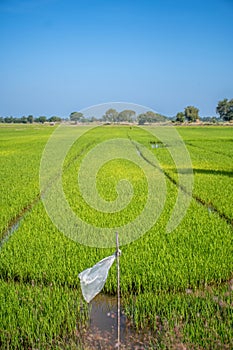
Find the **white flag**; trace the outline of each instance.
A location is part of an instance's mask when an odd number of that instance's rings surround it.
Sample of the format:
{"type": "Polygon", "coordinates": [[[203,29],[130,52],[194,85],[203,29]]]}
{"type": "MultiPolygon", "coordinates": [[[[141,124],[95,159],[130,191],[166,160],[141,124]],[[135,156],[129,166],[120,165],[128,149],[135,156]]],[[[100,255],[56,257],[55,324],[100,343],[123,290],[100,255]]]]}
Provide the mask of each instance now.
{"type": "Polygon", "coordinates": [[[114,254],[110,256],[103,259],[96,264],[92,267],[85,270],[81,272],[78,276],[80,278],[81,286],[82,291],[84,299],[89,303],[102,289],[106,281],[108,274],[108,272],[114,261],[116,257],[116,256],[115,252],[114,254]]]}

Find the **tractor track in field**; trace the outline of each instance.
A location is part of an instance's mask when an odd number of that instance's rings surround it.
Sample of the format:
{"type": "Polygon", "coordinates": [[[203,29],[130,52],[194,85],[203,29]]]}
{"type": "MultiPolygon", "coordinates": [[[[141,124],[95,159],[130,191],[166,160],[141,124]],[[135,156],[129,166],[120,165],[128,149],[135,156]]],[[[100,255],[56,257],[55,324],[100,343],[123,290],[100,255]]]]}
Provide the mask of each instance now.
{"type": "Polygon", "coordinates": [[[9,221],[6,228],[1,232],[0,249],[1,249],[3,245],[7,242],[12,235],[17,229],[19,226],[21,221],[35,206],[41,199],[39,193],[29,204],[22,209],[20,211],[14,218],[9,221]]]}
{"type": "Polygon", "coordinates": [[[193,199],[199,204],[206,208],[209,212],[213,212],[217,214],[220,218],[233,227],[233,220],[230,218],[224,213],[223,213],[216,208],[212,203],[206,203],[203,199],[192,193],[193,194],[188,193],[186,189],[182,186],[167,172],[163,170],[162,170],[144,156],[137,144],[131,139],[129,135],[128,136],[130,142],[134,145],[137,152],[145,161],[153,167],[157,169],[165,175],[165,177],[179,189],[185,193],[192,196],[193,199]]]}
{"type": "MultiPolygon", "coordinates": [[[[8,241],[13,234],[18,228],[20,224],[20,223],[29,212],[42,200],[43,196],[50,187],[60,176],[60,174],[57,174],[56,176],[51,179],[48,183],[47,187],[44,191],[37,194],[35,198],[19,211],[7,224],[6,228],[4,228],[0,234],[0,251],[2,247],[7,241],[8,241]]],[[[81,156],[82,156],[87,149],[95,143],[93,142],[88,144],[87,145],[87,146],[79,152],[76,156],[71,159],[64,169],[64,171],[67,171],[74,162],[81,156]]]]}
{"type": "Polygon", "coordinates": [[[233,156],[230,155],[223,152],[219,151],[210,150],[204,147],[202,147],[198,145],[196,145],[191,142],[185,142],[186,145],[200,149],[208,152],[217,154],[218,155],[227,157],[231,159],[232,161],[233,157],[233,156]]]}

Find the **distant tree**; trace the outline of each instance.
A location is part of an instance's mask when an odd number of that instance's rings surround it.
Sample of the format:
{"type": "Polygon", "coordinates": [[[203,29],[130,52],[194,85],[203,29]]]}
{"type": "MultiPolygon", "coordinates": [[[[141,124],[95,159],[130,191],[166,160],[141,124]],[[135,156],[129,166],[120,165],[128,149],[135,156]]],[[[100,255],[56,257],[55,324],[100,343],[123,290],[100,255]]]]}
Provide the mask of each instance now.
{"type": "Polygon", "coordinates": [[[166,117],[158,113],[152,112],[153,111],[149,111],[147,112],[146,113],[147,117],[149,117],[150,122],[153,123],[161,122],[165,122],[167,119],[166,117]]]}
{"type": "Polygon", "coordinates": [[[109,108],[111,109],[108,109],[105,113],[102,118],[104,120],[102,121],[113,122],[117,122],[118,120],[118,113],[115,109],[109,108]]]}
{"type": "Polygon", "coordinates": [[[56,116],[53,116],[49,118],[49,122],[61,122],[62,119],[60,117],[56,116]]]}
{"type": "Polygon", "coordinates": [[[28,120],[29,119],[25,116],[24,116],[19,119],[19,123],[27,124],[28,120]]]}
{"type": "Polygon", "coordinates": [[[147,122],[146,115],[143,113],[142,113],[138,115],[137,118],[138,124],[141,125],[145,124],[147,122]]]}
{"type": "Polygon", "coordinates": [[[31,115],[30,114],[27,118],[27,120],[31,125],[33,123],[34,119],[35,118],[31,115]]]}
{"type": "Polygon", "coordinates": [[[189,122],[196,122],[199,118],[199,109],[193,106],[187,106],[184,111],[184,114],[186,118],[189,122]]]}
{"type": "Polygon", "coordinates": [[[83,114],[80,112],[72,112],[70,115],[70,119],[71,121],[75,121],[76,123],[82,119],[83,118],[83,114]]]}
{"type": "Polygon", "coordinates": [[[185,120],[185,114],[183,112],[179,112],[175,115],[177,116],[175,117],[177,122],[179,122],[183,123],[185,120]]]}
{"type": "Polygon", "coordinates": [[[46,116],[38,116],[40,117],[36,118],[36,121],[40,123],[44,124],[47,120],[46,116]]]}
{"type": "Polygon", "coordinates": [[[89,123],[90,121],[90,120],[87,116],[87,118],[83,116],[80,120],[81,123],[89,123]]]}
{"type": "Polygon", "coordinates": [[[96,122],[100,120],[96,118],[97,117],[92,116],[89,121],[92,122],[96,122]]]}
{"type": "Polygon", "coordinates": [[[209,117],[211,116],[206,116],[208,117],[201,117],[200,119],[201,121],[207,123],[205,122],[210,123],[217,123],[219,118],[218,118],[215,116],[209,117]]]}
{"type": "Polygon", "coordinates": [[[124,110],[122,111],[118,114],[118,118],[117,118],[119,122],[124,122],[124,121],[128,122],[132,122],[134,117],[135,117],[136,113],[135,111],[131,110],[124,110]]]}
{"type": "Polygon", "coordinates": [[[228,105],[227,120],[229,121],[233,120],[233,99],[232,99],[228,101],[228,105]]]}
{"type": "Polygon", "coordinates": [[[147,121],[150,123],[156,122],[158,121],[157,116],[157,114],[151,111],[148,111],[145,113],[147,121]]]}
{"type": "Polygon", "coordinates": [[[14,119],[11,115],[10,117],[5,117],[4,120],[5,123],[13,123],[15,118],[14,119]]]}
{"type": "Polygon", "coordinates": [[[138,115],[137,120],[139,125],[142,125],[146,123],[155,123],[162,122],[166,121],[166,117],[160,114],[156,113],[152,111],[148,111],[144,113],[138,115]]]}
{"type": "Polygon", "coordinates": [[[227,119],[228,105],[228,98],[227,100],[226,98],[218,102],[218,104],[216,108],[216,113],[219,114],[220,118],[224,120],[225,120],[226,117],[227,119]]]}
{"type": "Polygon", "coordinates": [[[0,123],[4,123],[4,118],[2,117],[0,117],[0,123]]]}
{"type": "Polygon", "coordinates": [[[224,100],[218,102],[218,104],[216,108],[216,113],[218,113],[221,119],[223,119],[225,121],[229,121],[233,120],[233,99],[229,100],[225,98],[224,100]]]}

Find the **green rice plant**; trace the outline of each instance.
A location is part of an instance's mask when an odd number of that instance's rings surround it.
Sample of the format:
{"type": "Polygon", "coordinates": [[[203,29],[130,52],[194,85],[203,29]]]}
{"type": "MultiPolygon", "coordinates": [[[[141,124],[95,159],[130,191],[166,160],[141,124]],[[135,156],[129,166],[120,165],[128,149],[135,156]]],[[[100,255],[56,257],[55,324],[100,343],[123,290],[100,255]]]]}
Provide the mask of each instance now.
{"type": "MultiPolygon", "coordinates": [[[[116,184],[123,179],[129,179],[134,191],[129,205],[118,213],[102,213],[88,205],[83,198],[77,182],[77,175],[82,161],[95,146],[104,141],[113,138],[126,138],[139,143],[146,147],[156,156],[164,173],[166,188],[166,200],[161,214],[151,229],[138,239],[122,247],[122,255],[120,259],[121,275],[121,292],[124,310],[134,326],[140,329],[150,329],[155,332],[158,346],[169,348],[180,341],[188,347],[217,348],[218,344],[230,347],[232,336],[232,290],[227,291],[220,286],[232,278],[233,264],[233,243],[232,226],[221,213],[230,217],[229,201],[233,194],[227,191],[231,188],[231,178],[208,170],[230,171],[230,165],[226,160],[229,155],[226,150],[226,156],[216,154],[206,148],[200,154],[200,148],[190,145],[190,141],[202,143],[201,139],[205,133],[205,129],[194,128],[179,129],[188,147],[193,164],[195,181],[193,196],[189,209],[179,226],[169,234],[165,229],[174,207],[178,191],[178,171],[167,147],[152,148],[150,144],[160,142],[145,130],[135,127],[97,127],[82,136],[70,149],[63,166],[63,186],[66,197],[73,211],[84,220],[99,227],[111,227],[115,234],[115,226],[122,225],[135,219],[147,201],[148,185],[143,171],[130,161],[123,159],[115,159],[105,164],[97,174],[96,185],[99,193],[107,202],[117,199],[116,184]],[[207,206],[213,204],[217,210],[209,211],[207,206]],[[208,292],[207,285],[212,286],[212,290],[208,292]],[[202,168],[206,173],[196,171],[202,168]],[[219,203],[220,192],[223,198],[219,203]]],[[[87,309],[81,310],[81,294],[78,273],[113,252],[114,248],[92,248],[71,240],[56,228],[49,217],[40,199],[26,212],[17,229],[0,250],[0,288],[1,346],[6,348],[11,346],[21,348],[29,347],[45,349],[65,346],[66,336],[70,337],[75,336],[76,323],[81,330],[87,319],[87,309]]],[[[11,185],[13,174],[14,158],[5,158],[6,169],[11,169],[9,177],[4,183],[5,216],[2,221],[3,228],[38,194],[39,159],[51,129],[41,127],[40,131],[28,128],[20,131],[9,129],[9,140],[17,140],[9,146],[12,152],[18,150],[21,138],[17,139],[15,132],[25,133],[25,149],[28,149],[15,173],[31,174],[32,181],[25,182],[23,176],[16,186],[16,202],[8,215],[7,206],[12,202],[11,185]],[[19,191],[21,185],[25,192],[19,191]]],[[[110,294],[117,294],[116,269],[112,267],[103,292],[110,294]]],[[[217,141],[218,129],[206,129],[206,133],[212,144],[217,141]]],[[[221,129],[221,137],[230,140],[229,129],[221,129]]]]}
{"type": "Polygon", "coordinates": [[[53,128],[47,126],[33,125],[8,125],[0,124],[0,142],[1,172],[0,183],[1,201],[0,224],[0,239],[6,229],[7,229],[9,223],[16,221],[18,216],[23,214],[26,209],[30,207],[39,195],[39,170],[40,162],[43,150],[46,143],[53,130],[53,128]]]}
{"type": "Polygon", "coordinates": [[[88,309],[81,301],[80,294],[77,290],[66,287],[59,287],[51,283],[49,286],[40,285],[34,280],[29,284],[8,282],[1,280],[0,289],[0,296],[1,300],[0,307],[0,322],[1,326],[0,339],[0,347],[6,349],[15,349],[38,348],[42,349],[53,348],[59,348],[59,345],[65,344],[70,338],[76,338],[77,328],[77,324],[81,327],[85,327],[88,316],[88,309]]]}
{"type": "Polygon", "coordinates": [[[188,289],[184,292],[180,293],[143,293],[137,296],[134,295],[128,296],[124,303],[126,314],[136,328],[141,329],[148,327],[153,329],[157,347],[162,348],[174,348],[184,347],[194,349],[214,349],[231,348],[233,344],[233,296],[231,291],[232,287],[232,283],[226,283],[218,287],[213,287],[207,286],[204,288],[196,290],[188,289]]]}
{"type": "Polygon", "coordinates": [[[233,210],[230,204],[233,199],[233,182],[231,181],[233,174],[233,169],[232,162],[233,158],[232,143],[232,128],[230,127],[222,128],[224,127],[210,127],[208,128],[178,128],[179,132],[185,140],[193,162],[193,169],[195,176],[195,183],[194,192],[195,196],[201,199],[211,209],[216,208],[222,216],[226,216],[231,222],[233,218],[233,210]]]}

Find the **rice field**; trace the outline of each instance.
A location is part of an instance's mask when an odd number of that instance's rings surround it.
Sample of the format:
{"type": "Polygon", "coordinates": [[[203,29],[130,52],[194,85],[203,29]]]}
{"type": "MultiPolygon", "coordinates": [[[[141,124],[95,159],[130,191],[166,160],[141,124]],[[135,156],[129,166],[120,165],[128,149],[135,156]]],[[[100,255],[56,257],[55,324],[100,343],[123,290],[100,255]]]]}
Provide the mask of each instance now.
{"type": "MultiPolygon", "coordinates": [[[[180,188],[179,175],[182,169],[177,169],[170,147],[164,144],[151,132],[154,127],[149,128],[119,126],[100,126],[90,129],[86,126],[72,128],[82,134],[69,150],[62,165],[62,183],[65,196],[74,214],[82,220],[100,229],[107,227],[115,234],[115,228],[136,220],[148,201],[148,180],[142,168],[128,159],[116,158],[103,164],[96,175],[96,188],[102,199],[107,203],[118,200],[117,185],[123,179],[129,181],[133,192],[128,203],[117,211],[100,211],[85,200],[77,180],[77,175],[86,157],[99,145],[114,139],[127,140],[135,153],[150,170],[149,174],[156,175],[166,188],[166,194],[162,209],[152,227],[140,237],[121,247],[122,255],[120,259],[122,308],[132,328],[152,334],[150,342],[144,345],[144,349],[233,349],[233,153],[233,127],[177,127],[177,131],[183,140],[191,158],[194,183],[189,206],[180,224],[169,233],[166,228],[174,208],[180,188]],[[153,158],[148,159],[146,148],[153,158]]],[[[0,348],[8,349],[89,349],[81,336],[88,328],[88,307],[82,298],[78,273],[114,252],[113,247],[103,248],[86,246],[77,241],[70,239],[55,226],[45,209],[41,196],[39,172],[44,148],[55,128],[50,126],[26,125],[1,125],[1,161],[0,280],[0,348]]],[[[116,296],[116,271],[113,266],[102,293],[116,296]]],[[[87,183],[92,171],[86,174],[87,183]]]]}

